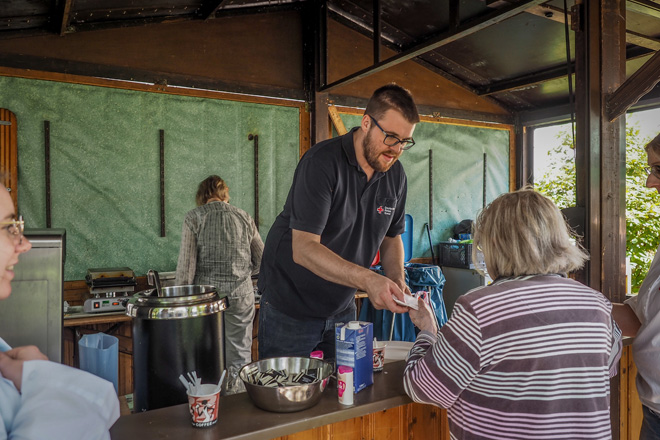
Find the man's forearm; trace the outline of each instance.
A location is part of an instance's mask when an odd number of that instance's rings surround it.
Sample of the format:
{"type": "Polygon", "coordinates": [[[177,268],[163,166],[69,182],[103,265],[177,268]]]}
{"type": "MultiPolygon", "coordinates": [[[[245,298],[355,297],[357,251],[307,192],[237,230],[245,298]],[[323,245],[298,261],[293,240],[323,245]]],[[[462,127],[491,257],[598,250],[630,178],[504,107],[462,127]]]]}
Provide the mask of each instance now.
{"type": "Polygon", "coordinates": [[[366,290],[366,279],[374,274],[369,270],[342,258],[321,243],[305,240],[307,241],[294,243],[293,246],[294,261],[312,272],[318,276],[328,281],[362,290],[366,290]]]}
{"type": "Polygon", "coordinates": [[[621,330],[623,335],[632,337],[636,336],[641,324],[637,316],[629,305],[625,304],[620,304],[614,303],[612,309],[612,316],[621,330]]]}
{"type": "Polygon", "coordinates": [[[395,237],[386,237],[381,245],[381,265],[383,268],[386,276],[399,284],[402,289],[405,287],[404,260],[404,247],[400,236],[395,237]]]}

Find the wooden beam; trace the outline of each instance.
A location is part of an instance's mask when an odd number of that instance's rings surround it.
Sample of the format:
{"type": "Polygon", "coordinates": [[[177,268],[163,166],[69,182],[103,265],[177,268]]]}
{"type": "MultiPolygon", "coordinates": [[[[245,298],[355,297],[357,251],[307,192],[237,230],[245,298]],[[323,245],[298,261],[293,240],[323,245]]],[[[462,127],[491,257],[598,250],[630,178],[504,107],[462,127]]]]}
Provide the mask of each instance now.
{"type": "Polygon", "coordinates": [[[351,83],[416,57],[422,54],[469,36],[521,13],[531,6],[537,5],[546,0],[524,0],[515,4],[507,6],[499,10],[484,15],[484,16],[468,21],[461,25],[455,30],[445,32],[429,37],[423,42],[409,49],[403,51],[383,61],[329,84],[320,86],[319,91],[326,92],[347,84],[351,83]]]}
{"type": "Polygon", "coordinates": [[[59,31],[60,37],[67,33],[67,30],[70,24],[71,18],[71,11],[73,3],[73,0],[65,0],[62,6],[61,21],[61,25],[59,31]]]}
{"type": "MultiPolygon", "coordinates": [[[[564,14],[563,9],[558,7],[547,4],[532,7],[526,10],[525,12],[560,23],[564,24],[564,14]]],[[[653,37],[641,34],[630,30],[626,30],[626,42],[632,44],[656,51],[660,50],[660,40],[653,37]]],[[[628,10],[638,11],[642,7],[636,6],[631,7],[630,5],[635,5],[631,0],[628,4],[628,10]]],[[[644,14],[660,18],[660,12],[658,12],[657,16],[650,13],[644,14]]],[[[572,17],[570,13],[568,15],[569,21],[569,25],[572,25],[572,17]]],[[[644,12],[649,11],[648,7],[644,7],[644,12]]],[[[660,5],[654,6],[660,10],[660,5]]]]}
{"type": "Polygon", "coordinates": [[[512,141],[514,145],[515,156],[514,165],[514,172],[510,173],[514,179],[515,187],[511,189],[519,189],[528,184],[534,184],[534,164],[533,160],[534,142],[534,127],[524,127],[517,117],[514,127],[514,135],[512,141]]]}
{"type": "Polygon", "coordinates": [[[72,74],[86,77],[105,78],[153,84],[164,90],[168,89],[167,85],[193,89],[222,91],[241,94],[266,96],[298,100],[304,100],[303,92],[299,88],[293,89],[250,83],[239,83],[223,81],[213,78],[206,77],[155,71],[118,66],[105,65],[34,56],[0,53],[0,70],[4,68],[25,69],[32,71],[41,71],[72,74]]]}
{"type": "Polygon", "coordinates": [[[607,97],[607,117],[608,121],[613,121],[624,113],[642,97],[652,90],[660,80],[660,51],[651,57],[651,58],[612,93],[607,97]]]}
{"type": "Polygon", "coordinates": [[[381,13],[380,0],[373,0],[373,11],[372,16],[373,20],[373,63],[376,64],[380,61],[381,55],[381,13]]]}
{"type": "MultiPolygon", "coordinates": [[[[567,76],[567,67],[564,65],[548,69],[531,73],[518,77],[500,81],[494,82],[488,85],[475,88],[476,92],[481,96],[486,96],[494,94],[522,89],[540,83],[561,78],[567,76]]],[[[628,49],[626,61],[628,61],[647,56],[654,51],[641,47],[628,49]]],[[[575,71],[575,65],[573,62],[571,71],[575,71]]]]}
{"type": "MultiPolygon", "coordinates": [[[[474,83],[487,85],[488,80],[480,75],[460,64],[455,62],[441,54],[434,52],[430,58],[428,53],[413,59],[413,61],[439,75],[460,87],[472,93],[477,94],[477,90],[454,74],[448,72],[456,72],[462,77],[474,83]],[[432,59],[433,62],[427,60],[432,59]]],[[[372,38],[374,33],[372,29],[366,27],[363,23],[351,18],[350,15],[339,9],[336,5],[328,4],[330,16],[333,20],[367,37],[372,38]]],[[[401,52],[401,44],[406,44],[414,41],[414,38],[409,35],[398,30],[386,22],[381,22],[383,36],[394,32],[401,38],[402,42],[394,42],[390,39],[385,38],[381,38],[381,43],[389,49],[397,53],[401,52]]],[[[352,15],[358,14],[361,16],[367,16],[369,12],[352,3],[352,15]]],[[[503,105],[498,101],[492,99],[491,102],[498,105],[503,105]]]]}
{"type": "Polygon", "coordinates": [[[460,24],[460,4],[459,0],[449,0],[449,29],[453,31],[457,30],[460,24]]]}
{"type": "Polygon", "coordinates": [[[338,112],[336,107],[333,105],[329,105],[328,110],[329,115],[335,129],[339,135],[343,135],[347,133],[347,130],[338,112]]]}
{"type": "Polygon", "coordinates": [[[487,96],[492,94],[506,92],[529,87],[536,84],[565,77],[568,73],[566,64],[561,66],[555,67],[541,71],[531,73],[507,80],[505,80],[494,82],[488,85],[476,88],[477,94],[480,96],[487,96]]]}
{"type": "Polygon", "coordinates": [[[650,49],[656,51],[660,51],[660,40],[653,37],[648,36],[632,31],[628,30],[626,33],[626,42],[632,44],[650,49]]]}
{"type": "Polygon", "coordinates": [[[331,138],[330,131],[330,124],[328,106],[328,93],[316,93],[314,103],[314,124],[312,132],[313,132],[313,144],[326,140],[331,138]]]}
{"type": "Polygon", "coordinates": [[[216,18],[216,14],[218,10],[222,8],[226,0],[215,0],[211,1],[204,1],[198,10],[198,14],[204,21],[216,18]]]}
{"type": "Polygon", "coordinates": [[[626,4],[626,9],[633,12],[655,18],[660,18],[660,5],[656,2],[648,0],[628,0],[626,4]]]}

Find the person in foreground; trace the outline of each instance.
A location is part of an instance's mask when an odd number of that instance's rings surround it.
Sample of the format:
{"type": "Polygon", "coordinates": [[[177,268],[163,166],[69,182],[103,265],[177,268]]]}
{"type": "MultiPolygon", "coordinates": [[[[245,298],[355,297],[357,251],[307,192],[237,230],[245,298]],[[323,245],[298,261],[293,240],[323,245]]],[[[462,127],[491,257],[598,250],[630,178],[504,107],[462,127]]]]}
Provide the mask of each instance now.
{"type": "Polygon", "coordinates": [[[403,300],[407,290],[403,263],[404,251],[401,235],[405,231],[406,176],[399,159],[402,153],[414,145],[413,131],[420,118],[410,91],[394,84],[390,84],[377,89],[368,102],[360,125],[346,134],[314,145],[300,160],[283,210],[276,219],[267,236],[258,285],[261,296],[258,337],[259,357],[294,356],[308,356],[313,350],[322,350],[327,361],[335,357],[335,323],[354,321],[356,312],[354,297],[357,289],[365,291],[373,307],[403,314],[407,309],[395,303],[393,297],[403,300]],[[379,249],[385,277],[368,269],[379,249]]]}
{"type": "MultiPolygon", "coordinates": [[[[112,383],[83,371],[52,362],[34,346],[28,346],[12,348],[0,337],[0,439],[40,440],[44,439],[83,440],[110,439],[109,429],[119,416],[119,403],[112,383]]],[[[13,203],[7,190],[0,188],[0,295],[0,301],[9,298],[11,291],[11,281],[14,276],[13,268],[19,261],[19,254],[26,252],[31,248],[31,244],[23,235],[23,220],[15,214],[13,203]]]]}
{"type": "MultiPolygon", "coordinates": [[[[614,318],[623,331],[624,336],[635,337],[632,346],[633,358],[638,371],[636,381],[638,393],[643,406],[643,420],[640,432],[640,440],[660,439],[660,337],[660,296],[657,292],[660,288],[660,248],[654,258],[647,274],[637,295],[628,300],[623,304],[613,304],[613,314],[614,318]]],[[[660,193],[660,133],[646,147],[648,166],[647,170],[648,174],[646,186],[654,189],[660,193]]]]}
{"type": "Polygon", "coordinates": [[[609,386],[621,353],[621,334],[610,316],[611,304],[601,293],[565,277],[566,273],[579,269],[587,258],[585,252],[571,243],[569,231],[560,211],[549,199],[529,188],[500,196],[478,215],[474,229],[473,258],[476,262],[476,248],[482,248],[488,273],[494,280],[490,285],[472,290],[459,298],[447,324],[438,331],[435,316],[422,300],[418,300],[419,310],[408,311],[413,323],[421,330],[407,360],[404,376],[404,389],[414,401],[433,404],[448,409],[452,439],[611,439],[609,386]]]}
{"type": "Polygon", "coordinates": [[[243,383],[237,376],[241,367],[251,362],[251,351],[253,320],[255,312],[255,298],[251,275],[258,272],[264,246],[255,222],[249,214],[241,209],[229,204],[229,188],[223,179],[216,175],[211,175],[199,184],[196,199],[197,207],[186,214],[183,224],[181,244],[176,273],[176,281],[178,285],[198,284],[215,286],[219,293],[227,293],[229,300],[229,307],[224,313],[224,339],[225,357],[228,374],[224,386],[223,394],[234,394],[245,390],[243,383]]]}

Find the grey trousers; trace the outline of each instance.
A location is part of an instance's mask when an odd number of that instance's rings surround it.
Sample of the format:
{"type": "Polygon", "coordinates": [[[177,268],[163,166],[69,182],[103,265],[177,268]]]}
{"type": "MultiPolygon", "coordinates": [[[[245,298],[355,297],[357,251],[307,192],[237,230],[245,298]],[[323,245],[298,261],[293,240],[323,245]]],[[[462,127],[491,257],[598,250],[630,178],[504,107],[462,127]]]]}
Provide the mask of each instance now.
{"type": "Polygon", "coordinates": [[[239,370],[245,365],[251,362],[251,354],[253,322],[255,311],[254,294],[252,291],[250,294],[239,297],[229,297],[229,308],[224,312],[225,328],[224,343],[227,374],[223,387],[223,395],[233,394],[245,391],[244,385],[238,377],[239,370]]]}

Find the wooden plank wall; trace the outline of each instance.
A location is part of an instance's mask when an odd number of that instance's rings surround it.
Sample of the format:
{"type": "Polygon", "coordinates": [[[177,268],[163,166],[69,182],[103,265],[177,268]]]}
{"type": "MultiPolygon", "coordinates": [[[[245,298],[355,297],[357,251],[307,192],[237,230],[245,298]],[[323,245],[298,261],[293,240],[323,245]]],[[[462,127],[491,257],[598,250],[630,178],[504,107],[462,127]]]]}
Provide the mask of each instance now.
{"type": "Polygon", "coordinates": [[[374,413],[364,416],[336,423],[278,438],[278,440],[352,440],[356,439],[363,440],[449,440],[449,428],[446,410],[430,405],[412,403],[409,404],[374,413]]]}
{"type": "Polygon", "coordinates": [[[619,379],[620,383],[620,440],[638,440],[643,417],[642,412],[642,407],[637,390],[635,381],[637,373],[637,369],[633,361],[632,352],[632,346],[629,345],[624,347],[620,363],[619,379]]]}
{"type": "Polygon", "coordinates": [[[8,109],[0,109],[0,168],[3,172],[7,173],[2,180],[2,184],[10,190],[10,194],[14,204],[14,207],[18,213],[17,203],[17,122],[15,114],[8,109]]]}

